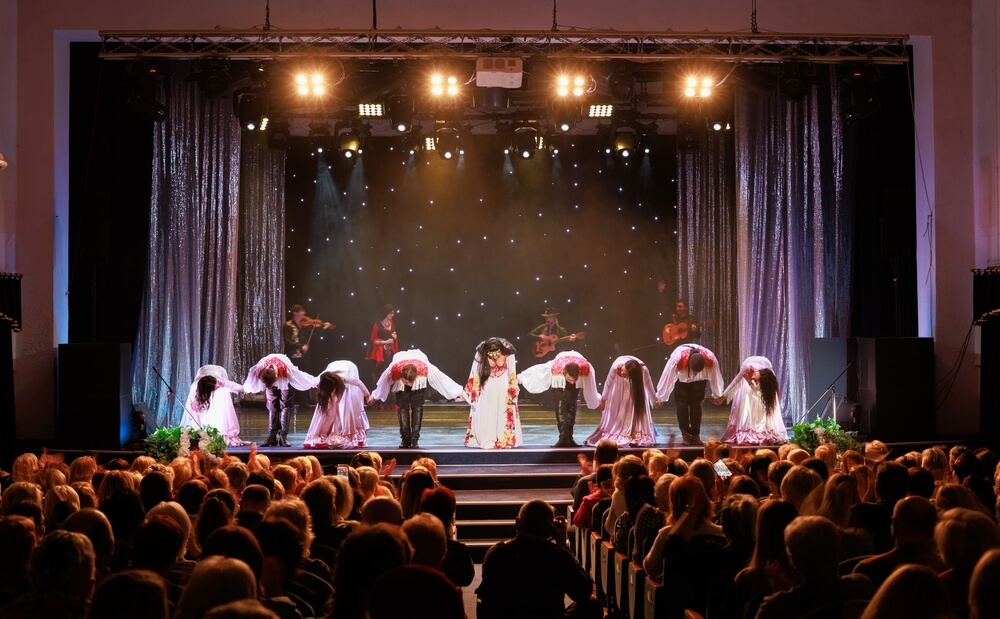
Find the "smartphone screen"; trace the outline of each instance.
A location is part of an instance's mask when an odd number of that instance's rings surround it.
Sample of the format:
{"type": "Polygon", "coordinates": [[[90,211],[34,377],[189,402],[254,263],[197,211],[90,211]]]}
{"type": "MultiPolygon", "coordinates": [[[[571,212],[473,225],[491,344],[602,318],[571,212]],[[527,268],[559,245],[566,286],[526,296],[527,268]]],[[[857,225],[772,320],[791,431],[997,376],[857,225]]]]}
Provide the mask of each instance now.
{"type": "Polygon", "coordinates": [[[350,465],[345,464],[337,464],[337,475],[346,478],[350,477],[349,476],[348,470],[350,465]]]}
{"type": "Polygon", "coordinates": [[[726,479],[732,476],[732,472],[725,464],[722,459],[719,459],[714,462],[713,467],[715,471],[720,478],[726,479]]]}

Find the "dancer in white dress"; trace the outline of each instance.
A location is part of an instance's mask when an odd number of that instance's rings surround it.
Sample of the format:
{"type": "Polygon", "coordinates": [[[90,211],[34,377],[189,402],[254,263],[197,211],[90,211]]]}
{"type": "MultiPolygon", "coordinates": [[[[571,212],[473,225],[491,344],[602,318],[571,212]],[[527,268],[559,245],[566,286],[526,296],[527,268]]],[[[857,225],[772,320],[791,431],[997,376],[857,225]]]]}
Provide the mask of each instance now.
{"type": "Polygon", "coordinates": [[[518,388],[516,370],[515,349],[506,339],[494,337],[484,341],[477,347],[470,375],[463,391],[463,397],[471,406],[465,441],[465,446],[485,449],[515,448],[523,446],[523,438],[518,406],[518,388]]]}
{"type": "Polygon", "coordinates": [[[330,363],[319,377],[316,385],[318,389],[316,408],[303,444],[304,448],[330,448],[337,449],[365,447],[367,432],[370,426],[365,410],[364,405],[373,401],[366,386],[360,378],[358,368],[352,361],[339,360],[330,363]]]}
{"type": "Polygon", "coordinates": [[[316,384],[317,378],[297,368],[285,354],[271,354],[266,356],[250,369],[243,385],[246,392],[253,393],[265,391],[269,420],[268,438],[261,446],[266,447],[278,446],[289,447],[287,439],[289,412],[289,387],[304,391],[311,389],[316,384]]]}
{"type": "Polygon", "coordinates": [[[787,432],[782,418],[780,402],[780,389],[770,361],[764,356],[752,356],[744,360],[740,371],[723,393],[723,397],[732,403],[728,426],[721,440],[726,443],[740,445],[774,445],[788,442],[787,432]]]}
{"type": "Polygon", "coordinates": [[[240,426],[231,395],[233,393],[244,393],[243,385],[230,380],[225,369],[217,365],[206,365],[199,368],[194,380],[191,384],[181,425],[201,428],[207,426],[216,428],[225,439],[228,446],[241,446],[249,444],[239,438],[240,426]]]}
{"type": "Polygon", "coordinates": [[[518,381],[529,393],[538,394],[551,390],[559,436],[558,441],[551,447],[579,447],[572,436],[576,420],[578,391],[582,389],[587,406],[594,410],[600,405],[600,396],[596,387],[595,371],[583,355],[575,351],[565,351],[557,354],[553,360],[532,366],[518,374],[518,381]]]}
{"type": "Polygon", "coordinates": [[[423,408],[428,385],[449,400],[454,400],[462,396],[462,387],[432,364],[424,353],[417,349],[398,351],[394,354],[391,364],[385,368],[378,380],[372,398],[376,400],[387,401],[391,394],[395,394],[401,437],[400,448],[419,448],[419,440],[422,424],[423,408]]]}
{"type": "Polygon", "coordinates": [[[655,445],[656,439],[656,432],[651,415],[651,403],[655,400],[656,394],[648,369],[642,361],[632,356],[627,355],[617,358],[613,363],[606,380],[598,409],[603,413],[599,426],[587,439],[587,444],[593,446],[603,439],[612,440],[621,447],[631,446],[648,447],[655,445]]]}

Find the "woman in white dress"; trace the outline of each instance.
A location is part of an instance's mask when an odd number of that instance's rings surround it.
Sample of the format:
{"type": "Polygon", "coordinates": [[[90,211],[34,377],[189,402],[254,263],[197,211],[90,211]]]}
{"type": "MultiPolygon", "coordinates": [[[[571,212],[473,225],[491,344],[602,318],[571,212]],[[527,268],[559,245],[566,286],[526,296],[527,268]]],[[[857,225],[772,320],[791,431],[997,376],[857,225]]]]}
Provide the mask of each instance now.
{"type": "Polygon", "coordinates": [[[523,438],[518,406],[518,386],[516,372],[515,349],[506,339],[494,337],[484,341],[477,348],[469,378],[463,391],[463,397],[471,406],[465,441],[465,446],[485,449],[515,448],[523,446],[523,438]]]}
{"type": "Polygon", "coordinates": [[[365,447],[367,431],[370,427],[364,407],[366,402],[371,402],[369,390],[360,379],[357,366],[352,361],[340,360],[330,363],[317,380],[318,393],[315,411],[303,445],[306,448],[346,448],[365,447]]]}
{"type": "Polygon", "coordinates": [[[231,395],[233,393],[244,393],[242,384],[230,381],[226,370],[219,365],[205,365],[199,369],[189,391],[184,414],[181,422],[181,426],[191,426],[199,428],[209,426],[216,428],[225,439],[228,446],[242,446],[248,443],[239,439],[240,426],[231,395]]]}
{"type": "Polygon", "coordinates": [[[587,444],[593,446],[603,439],[613,440],[621,447],[633,446],[648,447],[655,445],[656,433],[651,414],[651,404],[657,396],[648,369],[642,361],[633,356],[625,355],[616,359],[612,365],[606,380],[598,409],[602,414],[599,426],[587,440],[587,444]]]}
{"type": "Polygon", "coordinates": [[[780,399],[780,389],[770,361],[764,356],[752,356],[744,360],[740,372],[733,380],[724,392],[722,398],[732,403],[728,426],[721,440],[725,443],[739,445],[773,445],[787,443],[788,439],[781,412],[780,399]]]}

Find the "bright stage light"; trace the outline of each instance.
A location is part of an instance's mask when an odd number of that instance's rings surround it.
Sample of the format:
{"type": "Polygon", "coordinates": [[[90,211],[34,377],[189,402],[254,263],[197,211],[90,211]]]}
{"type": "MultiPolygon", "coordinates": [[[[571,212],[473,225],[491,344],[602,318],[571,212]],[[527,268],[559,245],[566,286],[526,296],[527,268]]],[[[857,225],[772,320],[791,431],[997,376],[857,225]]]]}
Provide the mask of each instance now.
{"type": "Polygon", "coordinates": [[[325,78],[322,74],[317,72],[311,73],[300,72],[295,75],[295,80],[296,92],[300,95],[305,96],[310,95],[317,96],[325,94],[326,90],[325,83],[325,78]]]}
{"type": "Polygon", "coordinates": [[[376,117],[376,118],[384,116],[384,111],[382,103],[378,102],[371,103],[360,103],[358,107],[359,117],[376,117]]]}
{"type": "Polygon", "coordinates": [[[459,155],[464,153],[462,146],[462,138],[460,130],[455,127],[443,127],[435,130],[434,141],[434,148],[441,159],[449,160],[455,158],[459,155]]]}

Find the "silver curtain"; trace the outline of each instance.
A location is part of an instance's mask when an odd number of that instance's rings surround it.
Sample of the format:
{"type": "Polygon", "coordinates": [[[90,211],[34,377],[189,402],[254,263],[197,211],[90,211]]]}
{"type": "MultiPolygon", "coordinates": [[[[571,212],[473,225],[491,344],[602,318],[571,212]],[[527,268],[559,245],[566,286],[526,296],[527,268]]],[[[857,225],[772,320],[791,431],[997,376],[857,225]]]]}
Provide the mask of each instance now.
{"type": "Polygon", "coordinates": [[[160,427],[179,424],[190,383],[198,367],[211,362],[228,368],[235,381],[242,379],[239,369],[248,367],[246,357],[263,351],[271,352],[281,336],[274,325],[281,321],[283,220],[276,213],[283,212],[283,165],[274,167],[264,145],[255,140],[242,151],[260,177],[241,180],[240,170],[240,129],[229,97],[205,100],[195,83],[187,81],[187,65],[174,62],[172,79],[160,91],[168,110],[167,119],[155,126],[149,253],[147,257],[147,278],[134,353],[133,400],[147,403],[160,427]],[[239,198],[241,189],[254,201],[252,208],[243,205],[239,198]],[[270,330],[259,329],[255,321],[270,324],[270,330]],[[176,391],[176,397],[169,397],[168,386],[176,391]],[[241,225],[241,217],[247,217],[249,225],[241,225]],[[248,282],[262,282],[260,289],[248,282]]]}
{"type": "MultiPolygon", "coordinates": [[[[773,89],[735,88],[735,193],[719,177],[719,165],[681,165],[680,174],[684,189],[680,196],[679,221],[685,243],[679,246],[693,257],[687,262],[679,262],[682,287],[695,301],[719,317],[719,357],[729,379],[738,369],[742,359],[753,354],[770,357],[782,386],[782,403],[787,423],[797,422],[811,403],[807,402],[810,350],[814,337],[846,337],[849,328],[853,211],[844,159],[845,128],[841,119],[841,97],[835,72],[820,67],[817,83],[802,102],[787,101],[773,89]]],[[[712,148],[695,156],[712,161],[712,148]]]]}

